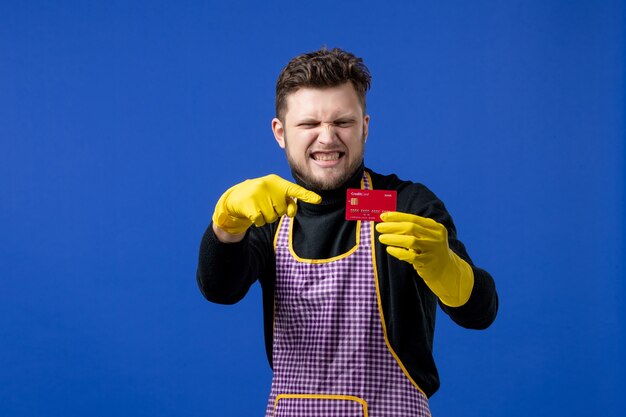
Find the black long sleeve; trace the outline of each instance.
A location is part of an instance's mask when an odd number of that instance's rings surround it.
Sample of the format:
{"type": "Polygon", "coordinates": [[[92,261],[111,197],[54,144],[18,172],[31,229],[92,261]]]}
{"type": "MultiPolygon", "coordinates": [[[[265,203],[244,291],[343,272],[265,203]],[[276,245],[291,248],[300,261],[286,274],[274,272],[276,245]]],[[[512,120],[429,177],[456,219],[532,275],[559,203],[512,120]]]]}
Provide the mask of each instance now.
{"type": "MultiPolygon", "coordinates": [[[[428,396],[437,390],[439,383],[436,367],[432,355],[432,348],[437,298],[428,288],[410,264],[387,255],[375,232],[376,265],[380,283],[380,293],[389,341],[409,372],[428,396]]],[[[263,291],[266,349],[271,364],[273,320],[273,294],[275,271],[273,240],[277,225],[273,223],[259,228],[251,226],[242,242],[231,244],[218,241],[210,225],[202,238],[197,274],[198,284],[204,296],[210,301],[227,304],[238,302],[247,292],[255,280],[259,280],[263,291]]],[[[450,248],[473,267],[474,275],[474,286],[468,302],[462,306],[453,308],[440,304],[441,308],[460,326],[473,329],[484,329],[492,323],[497,314],[498,299],[493,279],[486,271],[474,266],[464,246],[456,237],[456,229],[451,217],[440,200],[423,185],[400,180],[394,175],[385,176],[369,171],[375,189],[393,189],[398,191],[397,210],[434,219],[447,228],[450,248]]],[[[321,193],[324,201],[319,205],[300,203],[294,222],[293,241],[294,251],[303,258],[326,259],[345,253],[355,245],[356,222],[345,221],[345,188],[359,188],[363,170],[359,170],[342,189],[321,193]]]]}

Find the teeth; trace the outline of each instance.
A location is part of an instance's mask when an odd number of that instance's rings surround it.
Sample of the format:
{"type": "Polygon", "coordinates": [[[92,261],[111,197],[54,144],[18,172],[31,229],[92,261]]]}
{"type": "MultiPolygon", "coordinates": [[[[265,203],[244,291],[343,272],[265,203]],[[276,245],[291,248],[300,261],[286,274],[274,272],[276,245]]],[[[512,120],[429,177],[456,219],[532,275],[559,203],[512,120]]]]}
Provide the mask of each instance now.
{"type": "Polygon", "coordinates": [[[340,156],[340,152],[334,152],[332,153],[314,153],[313,156],[314,159],[320,161],[327,161],[338,160],[340,156]]]}

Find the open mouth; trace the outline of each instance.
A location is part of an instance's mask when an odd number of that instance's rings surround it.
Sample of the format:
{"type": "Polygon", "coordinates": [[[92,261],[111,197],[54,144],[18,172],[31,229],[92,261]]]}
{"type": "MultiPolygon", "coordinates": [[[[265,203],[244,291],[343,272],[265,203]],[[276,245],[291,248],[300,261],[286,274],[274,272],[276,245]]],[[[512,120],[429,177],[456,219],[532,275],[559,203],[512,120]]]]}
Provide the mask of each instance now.
{"type": "Polygon", "coordinates": [[[332,161],[336,161],[340,159],[340,158],[344,156],[344,152],[336,151],[332,152],[315,152],[311,153],[311,158],[317,161],[323,162],[332,161]]]}

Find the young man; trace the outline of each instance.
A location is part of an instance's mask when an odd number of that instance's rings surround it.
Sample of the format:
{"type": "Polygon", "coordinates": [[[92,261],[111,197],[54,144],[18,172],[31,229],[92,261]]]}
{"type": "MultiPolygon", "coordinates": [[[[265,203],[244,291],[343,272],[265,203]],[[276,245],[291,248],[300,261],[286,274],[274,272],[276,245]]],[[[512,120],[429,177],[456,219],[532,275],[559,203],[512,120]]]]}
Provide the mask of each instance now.
{"type": "Polygon", "coordinates": [[[460,326],[482,330],[494,321],[499,303],[492,277],[485,271],[474,266],[461,242],[456,239],[455,227],[442,202],[423,185],[398,179],[395,175],[384,176],[364,167],[363,156],[369,120],[366,110],[366,93],[370,84],[370,73],[360,58],[339,49],[324,49],[293,58],[279,76],[276,92],[276,116],[271,126],[279,146],[284,149],[296,184],[272,175],[245,181],[230,188],[218,200],[211,224],[202,239],[197,278],[201,291],[208,300],[219,303],[235,303],[244,297],[252,283],[258,278],[263,290],[266,348],[274,373],[266,416],[327,416],[413,417],[430,415],[427,398],[439,388],[439,379],[431,352],[437,303],[460,326]],[[349,188],[391,190],[397,191],[397,210],[381,214],[381,222],[346,220],[346,193],[349,188]]]}

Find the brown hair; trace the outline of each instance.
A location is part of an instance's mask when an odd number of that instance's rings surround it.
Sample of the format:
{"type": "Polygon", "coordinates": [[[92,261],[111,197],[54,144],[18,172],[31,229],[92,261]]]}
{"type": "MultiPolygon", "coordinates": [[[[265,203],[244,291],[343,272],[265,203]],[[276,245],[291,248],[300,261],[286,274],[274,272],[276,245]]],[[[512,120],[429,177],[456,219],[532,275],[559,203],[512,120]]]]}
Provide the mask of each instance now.
{"type": "Polygon", "coordinates": [[[278,78],[276,86],[276,117],[283,120],[287,108],[286,99],[287,95],[294,92],[303,87],[324,88],[339,86],[347,82],[351,82],[358,96],[364,112],[366,107],[366,92],[370,88],[371,76],[362,59],[346,51],[336,48],[329,50],[324,47],[317,51],[300,55],[292,59],[281,72],[278,78]]]}

